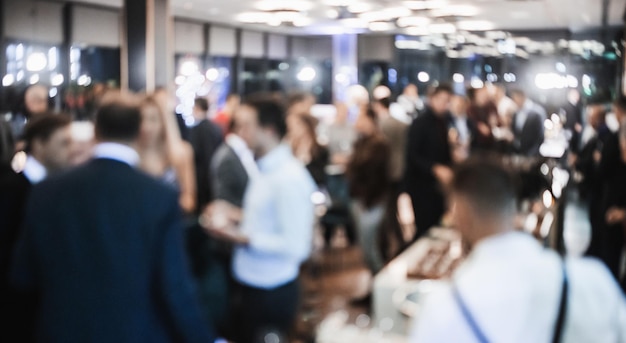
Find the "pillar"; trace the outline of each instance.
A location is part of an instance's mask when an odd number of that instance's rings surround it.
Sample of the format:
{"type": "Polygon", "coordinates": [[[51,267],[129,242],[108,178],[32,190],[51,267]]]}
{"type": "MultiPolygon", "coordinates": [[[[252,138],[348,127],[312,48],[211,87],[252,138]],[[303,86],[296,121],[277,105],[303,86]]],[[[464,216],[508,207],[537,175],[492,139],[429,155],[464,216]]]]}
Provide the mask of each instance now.
{"type": "Polygon", "coordinates": [[[332,60],[333,64],[332,69],[333,80],[332,81],[332,87],[335,100],[340,101],[346,101],[347,92],[348,88],[352,85],[358,84],[358,67],[357,34],[342,34],[333,36],[333,45],[332,60]]]}
{"type": "Polygon", "coordinates": [[[169,86],[174,75],[173,58],[173,20],[170,14],[169,0],[124,0],[123,33],[125,38],[122,49],[121,80],[122,88],[137,92],[142,91],[152,92],[157,86],[169,86]]]}

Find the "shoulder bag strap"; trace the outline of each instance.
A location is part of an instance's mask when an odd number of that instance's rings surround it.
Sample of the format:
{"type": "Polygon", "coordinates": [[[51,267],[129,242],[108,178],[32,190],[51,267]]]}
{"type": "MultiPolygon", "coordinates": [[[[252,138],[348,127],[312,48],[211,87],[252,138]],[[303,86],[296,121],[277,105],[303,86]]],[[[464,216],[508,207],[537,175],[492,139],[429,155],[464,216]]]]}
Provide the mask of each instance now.
{"type": "Polygon", "coordinates": [[[489,342],[484,333],[481,329],[471,312],[464,301],[459,291],[457,286],[453,283],[452,288],[453,296],[460,309],[463,316],[473,333],[478,342],[483,343],[487,343],[489,342]]]}
{"type": "Polygon", "coordinates": [[[559,310],[556,323],[555,324],[554,335],[551,343],[560,343],[562,339],[564,325],[567,308],[567,303],[569,287],[568,276],[567,272],[566,267],[565,259],[563,257],[562,265],[563,273],[562,286],[561,297],[559,306],[559,310]]]}

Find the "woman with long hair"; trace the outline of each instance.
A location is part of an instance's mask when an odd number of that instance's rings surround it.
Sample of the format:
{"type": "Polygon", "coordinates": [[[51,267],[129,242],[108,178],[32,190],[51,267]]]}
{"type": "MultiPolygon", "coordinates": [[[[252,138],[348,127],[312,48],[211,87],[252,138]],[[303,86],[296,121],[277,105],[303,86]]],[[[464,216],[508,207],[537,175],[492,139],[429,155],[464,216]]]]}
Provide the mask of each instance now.
{"type": "Polygon", "coordinates": [[[147,96],[141,104],[142,121],[138,146],[138,151],[141,158],[140,167],[143,171],[179,190],[179,203],[182,210],[188,214],[193,213],[196,207],[196,186],[192,147],[186,142],[182,140],[175,118],[167,108],[167,99],[159,96],[147,96]]]}
{"type": "Polygon", "coordinates": [[[325,186],[326,182],[325,168],[329,162],[329,153],[327,148],[319,144],[317,140],[316,129],[319,121],[314,117],[308,114],[295,114],[287,117],[289,141],[290,140],[294,156],[300,160],[307,168],[316,183],[320,187],[325,186]]]}

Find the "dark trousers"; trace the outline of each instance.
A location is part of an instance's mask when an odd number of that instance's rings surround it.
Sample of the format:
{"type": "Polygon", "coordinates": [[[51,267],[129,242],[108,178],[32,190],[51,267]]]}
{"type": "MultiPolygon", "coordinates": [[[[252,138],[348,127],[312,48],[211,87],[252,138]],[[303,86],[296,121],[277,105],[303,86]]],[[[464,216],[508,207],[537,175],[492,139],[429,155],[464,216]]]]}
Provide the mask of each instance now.
{"type": "Polygon", "coordinates": [[[295,280],[284,285],[269,290],[251,287],[246,285],[240,284],[241,300],[241,307],[239,316],[240,324],[238,330],[238,343],[262,343],[275,340],[264,340],[269,335],[280,338],[280,342],[288,342],[288,335],[291,330],[296,318],[300,293],[299,281],[295,280]]]}
{"type": "Polygon", "coordinates": [[[413,240],[415,241],[425,234],[431,227],[439,225],[442,218],[445,213],[446,206],[444,196],[439,190],[427,187],[411,189],[409,193],[412,201],[415,219],[416,232],[413,240]]]}
{"type": "Polygon", "coordinates": [[[602,235],[602,259],[616,279],[619,283],[619,275],[622,250],[624,246],[624,232],[622,225],[618,224],[619,225],[605,225],[602,235]]]}

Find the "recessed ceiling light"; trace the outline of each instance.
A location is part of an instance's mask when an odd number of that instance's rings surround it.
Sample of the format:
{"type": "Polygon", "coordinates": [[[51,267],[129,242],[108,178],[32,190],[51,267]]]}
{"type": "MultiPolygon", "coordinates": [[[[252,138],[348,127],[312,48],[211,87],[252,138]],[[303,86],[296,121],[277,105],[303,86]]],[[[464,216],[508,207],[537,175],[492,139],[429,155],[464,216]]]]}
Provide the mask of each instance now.
{"type": "Polygon", "coordinates": [[[326,12],[326,16],[329,18],[333,19],[337,19],[339,16],[339,12],[335,9],[328,9],[326,12]]]}
{"type": "Polygon", "coordinates": [[[236,20],[245,23],[264,23],[270,21],[273,17],[271,13],[263,12],[245,12],[238,15],[237,14],[236,20]]]}
{"type": "Polygon", "coordinates": [[[458,16],[474,16],[479,14],[481,10],[477,7],[472,5],[451,5],[431,10],[431,15],[435,17],[458,16]]]}
{"type": "Polygon", "coordinates": [[[423,0],[421,1],[417,0],[419,1],[403,1],[404,6],[405,6],[412,10],[423,10],[439,8],[444,6],[447,5],[448,1],[446,0],[423,0]]]}
{"type": "Polygon", "coordinates": [[[411,17],[405,17],[399,18],[397,22],[399,27],[421,26],[428,25],[431,21],[430,19],[426,17],[417,16],[413,16],[411,17]]]}
{"type": "Polygon", "coordinates": [[[372,5],[368,3],[361,2],[357,2],[352,4],[347,7],[349,12],[354,13],[361,13],[369,11],[372,9],[372,5]]]}
{"type": "Polygon", "coordinates": [[[448,34],[455,33],[456,31],[456,26],[450,23],[436,23],[438,24],[433,24],[429,25],[429,29],[431,33],[440,34],[448,34]]]}
{"type": "Polygon", "coordinates": [[[494,24],[492,22],[481,20],[464,20],[466,21],[461,21],[457,22],[457,28],[462,30],[471,31],[486,31],[491,30],[494,28],[494,24]]]}
{"type": "Polygon", "coordinates": [[[360,18],[371,22],[376,21],[385,21],[394,19],[402,17],[410,16],[413,12],[411,10],[405,7],[391,7],[380,11],[376,11],[361,13],[359,16],[360,18]]]}
{"type": "Polygon", "coordinates": [[[255,7],[260,10],[267,11],[285,10],[306,11],[310,10],[313,6],[310,1],[302,0],[261,0],[256,3],[255,7]]]}
{"type": "Polygon", "coordinates": [[[379,32],[392,30],[394,27],[394,25],[388,22],[373,22],[369,24],[369,30],[379,32]]]}

